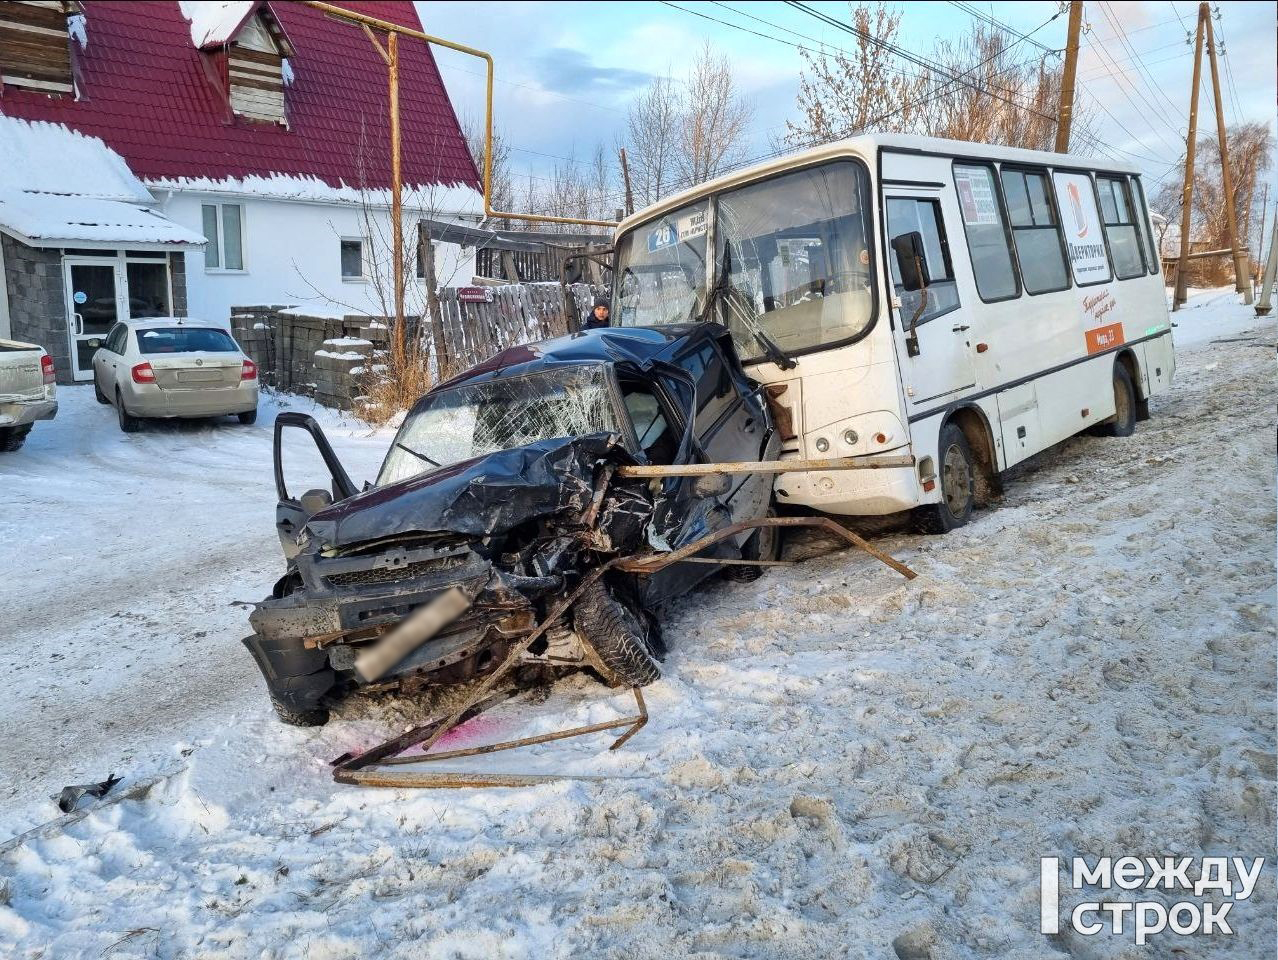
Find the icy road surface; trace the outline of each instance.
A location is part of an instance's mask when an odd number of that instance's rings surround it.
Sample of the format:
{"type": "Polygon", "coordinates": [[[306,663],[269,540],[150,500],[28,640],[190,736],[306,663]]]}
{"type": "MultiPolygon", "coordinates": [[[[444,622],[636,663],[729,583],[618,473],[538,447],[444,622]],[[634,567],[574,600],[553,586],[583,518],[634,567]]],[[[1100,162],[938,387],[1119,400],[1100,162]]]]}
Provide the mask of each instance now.
{"type": "MultiPolygon", "coordinates": [[[[858,552],[841,552],[770,572],[755,585],[715,584],[682,601],[668,619],[666,677],[646,691],[653,720],[618,753],[605,753],[606,738],[471,761],[485,769],[566,771],[615,777],[507,791],[376,791],[331,785],[326,760],[379,739],[426,713],[422,703],[350,704],[322,732],[288,730],[273,722],[250,660],[239,645],[245,613],[230,602],[259,596],[278,572],[266,427],[163,427],[125,438],[85,391],[63,390],[63,414],[0,464],[4,696],[1,836],[54,816],[46,795],[70,782],[171,773],[143,799],[120,802],[0,856],[0,955],[231,958],[756,957],[979,958],[1272,957],[1275,938],[1274,328],[1220,292],[1198,294],[1178,319],[1176,385],[1130,439],[1078,437],[1015,471],[1000,505],[944,539],[892,533],[878,542],[921,574],[911,583],[858,552]],[[1039,856],[1271,856],[1256,892],[1230,912],[1233,936],[1134,947],[1129,940],[1037,933],[1039,856]]],[[[453,746],[599,720],[627,709],[626,698],[576,678],[558,685],[547,700],[520,699],[458,731],[453,746]]],[[[370,476],[387,440],[344,428],[338,450],[370,476]]]]}

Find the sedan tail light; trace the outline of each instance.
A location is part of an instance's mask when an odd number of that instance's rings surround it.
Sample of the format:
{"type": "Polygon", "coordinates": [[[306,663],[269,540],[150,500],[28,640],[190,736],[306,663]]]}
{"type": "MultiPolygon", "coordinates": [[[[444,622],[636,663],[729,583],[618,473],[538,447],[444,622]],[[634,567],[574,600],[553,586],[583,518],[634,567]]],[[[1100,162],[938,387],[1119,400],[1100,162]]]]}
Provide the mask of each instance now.
{"type": "Polygon", "coordinates": [[[132,367],[131,374],[133,381],[140,384],[152,384],[156,382],[156,377],[154,371],[149,362],[143,362],[132,367]]]}
{"type": "Polygon", "coordinates": [[[43,378],[43,383],[47,385],[55,382],[55,370],[53,358],[47,354],[41,356],[41,367],[43,378]]]}
{"type": "Polygon", "coordinates": [[[251,360],[245,359],[242,364],[241,381],[257,380],[257,365],[251,360]]]}

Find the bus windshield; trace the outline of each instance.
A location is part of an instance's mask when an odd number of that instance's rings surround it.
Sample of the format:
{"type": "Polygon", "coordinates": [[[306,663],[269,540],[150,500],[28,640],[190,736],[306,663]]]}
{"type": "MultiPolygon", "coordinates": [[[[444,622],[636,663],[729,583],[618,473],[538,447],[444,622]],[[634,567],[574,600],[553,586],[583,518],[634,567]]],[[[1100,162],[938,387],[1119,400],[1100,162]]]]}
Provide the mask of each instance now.
{"type": "MultiPolygon", "coordinates": [[[[744,363],[804,352],[847,341],[863,332],[873,319],[875,295],[869,239],[872,231],[868,177],[860,163],[839,160],[785,173],[717,194],[713,220],[714,267],[711,285],[715,318],[729,329],[744,363]]],[[[617,246],[622,325],[669,323],[697,319],[705,303],[704,274],[707,201],[702,200],[630,231],[617,246]]]]}
{"type": "Polygon", "coordinates": [[[629,232],[618,245],[619,307],[619,323],[628,327],[679,323],[697,319],[703,309],[706,277],[706,235],[708,200],[702,200],[668,213],[629,232]]]}

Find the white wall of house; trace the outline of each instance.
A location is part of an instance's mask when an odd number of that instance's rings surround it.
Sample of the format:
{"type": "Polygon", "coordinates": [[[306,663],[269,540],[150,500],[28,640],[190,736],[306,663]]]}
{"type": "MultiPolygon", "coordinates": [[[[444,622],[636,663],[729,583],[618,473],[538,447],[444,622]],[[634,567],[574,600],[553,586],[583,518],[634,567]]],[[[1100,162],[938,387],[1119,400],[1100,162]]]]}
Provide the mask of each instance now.
{"type": "MultiPolygon", "coordinates": [[[[197,232],[203,232],[204,204],[239,204],[244,266],[238,271],[206,266],[206,251],[188,251],[185,262],[189,316],[227,324],[233,307],[266,304],[292,304],[328,313],[363,313],[381,315],[393,312],[393,288],[390,251],[391,219],[387,209],[355,204],[260,198],[251,196],[153,189],[159,209],[170,219],[197,232]],[[363,239],[363,279],[342,278],[341,240],[363,239]]],[[[436,245],[437,279],[441,286],[468,284],[474,271],[474,251],[451,245],[436,245]]],[[[412,268],[407,275],[405,309],[408,314],[424,313],[425,289],[412,268]]],[[[455,220],[438,211],[405,211],[405,244],[411,258],[417,235],[416,222],[424,217],[442,220],[455,220]]]]}

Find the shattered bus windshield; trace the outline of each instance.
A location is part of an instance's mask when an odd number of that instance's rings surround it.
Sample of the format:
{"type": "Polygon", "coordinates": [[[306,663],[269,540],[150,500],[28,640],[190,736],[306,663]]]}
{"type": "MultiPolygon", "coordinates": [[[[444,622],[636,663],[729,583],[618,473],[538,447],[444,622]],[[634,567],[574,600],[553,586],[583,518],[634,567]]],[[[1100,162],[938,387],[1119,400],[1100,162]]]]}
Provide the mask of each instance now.
{"type": "MultiPolygon", "coordinates": [[[[713,317],[729,328],[744,363],[840,345],[866,330],[874,317],[874,282],[869,241],[871,231],[868,175],[861,164],[848,160],[837,160],[769,177],[713,196],[713,317]]],[[[706,300],[703,278],[706,252],[708,200],[702,200],[632,229],[618,243],[620,323],[631,326],[680,322],[697,318],[706,300]]]]}
{"type": "Polygon", "coordinates": [[[378,477],[379,487],[460,461],[549,439],[575,437],[618,429],[605,368],[601,365],[584,365],[503,380],[493,380],[471,385],[462,385],[425,396],[410,413],[397,434],[378,477]]]}
{"type": "Polygon", "coordinates": [[[618,245],[619,307],[619,323],[629,326],[668,324],[695,320],[701,311],[704,300],[706,269],[706,219],[708,203],[703,200],[671,212],[628,233],[618,245]]]}

